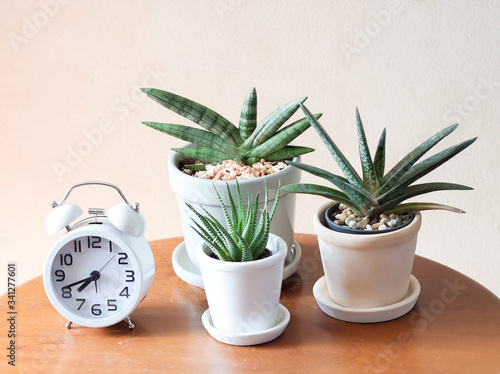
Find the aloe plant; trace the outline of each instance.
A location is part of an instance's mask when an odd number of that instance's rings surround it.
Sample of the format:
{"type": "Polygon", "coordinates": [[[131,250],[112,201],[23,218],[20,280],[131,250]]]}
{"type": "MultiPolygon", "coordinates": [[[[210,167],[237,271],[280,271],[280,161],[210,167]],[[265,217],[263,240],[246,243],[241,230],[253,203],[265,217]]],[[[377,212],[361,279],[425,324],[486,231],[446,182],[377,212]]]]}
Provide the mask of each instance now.
{"type": "MultiPolygon", "coordinates": [[[[305,97],[290,102],[278,108],[257,124],[257,95],[254,87],[249,91],[243,103],[238,127],[216,112],[198,103],[170,92],[152,88],[143,88],[142,91],[152,99],[168,109],[203,127],[205,130],[192,127],[169,123],[143,122],[147,126],[167,134],[194,144],[193,148],[172,148],[176,152],[180,153],[186,158],[192,158],[207,163],[214,163],[226,160],[235,160],[249,165],[262,159],[269,161],[276,161],[295,157],[315,150],[308,147],[289,145],[292,141],[310,127],[309,121],[305,118],[301,119],[281,128],[307,98],[305,97]]],[[[322,114],[316,114],[314,118],[319,118],[322,114]]]]}
{"type": "Polygon", "coordinates": [[[203,212],[198,212],[191,204],[185,203],[195,214],[199,221],[198,223],[193,217],[194,224],[193,228],[200,236],[211,250],[220,260],[237,262],[257,260],[265,250],[268,241],[270,225],[276,209],[279,197],[280,187],[278,189],[276,198],[270,212],[267,212],[268,200],[268,190],[266,182],[264,207],[258,216],[259,196],[258,192],[253,203],[248,195],[248,203],[246,213],[243,203],[238,183],[236,181],[236,204],[230,190],[228,184],[226,183],[228,197],[231,214],[230,215],[219,193],[215,188],[224,215],[226,227],[215,218],[202,206],[203,212]]]}
{"type": "Polygon", "coordinates": [[[416,211],[440,209],[460,213],[465,213],[460,209],[443,204],[414,202],[404,203],[407,199],[434,191],[449,190],[471,190],[472,188],[460,184],[436,182],[432,183],[412,184],[456,155],[474,142],[476,137],[450,147],[422,161],[417,163],[420,158],[440,141],[456,129],[458,124],[451,125],[440,131],[422,143],[409,153],[391,169],[385,174],[385,155],[386,129],[382,131],[373,160],[367,144],[364,128],[357,107],[356,118],[359,148],[362,170],[362,177],[358,174],[327,133],[317,120],[306,107],[300,104],[306,116],[321,138],[343,173],[344,177],[331,173],[316,167],[296,162],[287,163],[326,180],[339,189],[312,184],[294,184],[285,186],[282,190],[289,193],[303,193],[323,196],[346,205],[358,216],[368,216],[373,219],[383,213],[390,213],[401,214],[416,211]]]}

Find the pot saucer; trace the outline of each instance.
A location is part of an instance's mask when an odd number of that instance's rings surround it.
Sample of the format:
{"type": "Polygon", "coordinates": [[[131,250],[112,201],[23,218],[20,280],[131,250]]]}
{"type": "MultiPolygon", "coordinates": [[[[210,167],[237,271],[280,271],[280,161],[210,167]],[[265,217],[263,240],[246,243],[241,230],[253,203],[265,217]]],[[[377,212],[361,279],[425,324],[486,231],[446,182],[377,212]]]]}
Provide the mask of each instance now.
{"type": "Polygon", "coordinates": [[[235,333],[218,330],[213,324],[209,308],[202,314],[202,322],[204,327],[213,338],[223,343],[240,346],[256,345],[268,342],[273,340],[280,336],[288,324],[290,319],[290,314],[286,307],[280,304],[279,303],[278,315],[274,326],[268,329],[262,331],[250,333],[235,333]]]}
{"type": "Polygon", "coordinates": [[[421,289],[419,281],[411,274],[410,285],[404,299],[396,303],[383,307],[356,309],[358,308],[347,308],[337,304],[330,297],[327,286],[325,276],[321,277],[315,284],[313,288],[313,293],[322,311],[331,317],[348,322],[363,323],[371,323],[387,321],[397,318],[407,313],[413,308],[415,304],[421,289]]]}
{"type": "MultiPolygon", "coordinates": [[[[184,242],[182,242],[174,249],[172,256],[172,263],[174,271],[179,278],[190,284],[200,288],[204,288],[202,279],[200,269],[192,263],[188,255],[184,242]]],[[[284,280],[291,276],[298,268],[301,256],[301,247],[294,239],[290,253],[286,256],[283,274],[283,280],[284,280]]]]}

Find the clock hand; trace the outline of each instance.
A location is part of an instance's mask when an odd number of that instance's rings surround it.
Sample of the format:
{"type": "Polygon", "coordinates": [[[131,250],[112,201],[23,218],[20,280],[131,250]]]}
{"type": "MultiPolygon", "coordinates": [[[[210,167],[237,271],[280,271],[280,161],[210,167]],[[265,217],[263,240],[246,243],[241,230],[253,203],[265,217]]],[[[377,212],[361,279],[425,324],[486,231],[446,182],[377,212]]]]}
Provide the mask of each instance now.
{"type": "Polygon", "coordinates": [[[81,283],[91,282],[92,280],[92,276],[88,277],[73,283],[63,287],[61,288],[72,288],[72,287],[77,285],[81,283]]]}
{"type": "Polygon", "coordinates": [[[102,267],[99,271],[95,271],[91,273],[93,274],[96,273],[97,277],[96,275],[95,279],[90,280],[89,283],[85,284],[85,282],[78,290],[85,288],[91,281],[94,281],[95,283],[95,290],[97,294],[98,292],[97,280],[100,278],[100,273],[113,259],[116,255],[113,255],[102,267]]]}
{"type": "Polygon", "coordinates": [[[92,281],[92,279],[90,276],[77,290],[78,292],[82,292],[92,281]]]}
{"type": "Polygon", "coordinates": [[[100,273],[97,271],[92,271],[90,277],[86,278],[84,283],[77,289],[78,292],[82,292],[92,281],[97,281],[100,277],[100,273]]]}
{"type": "Polygon", "coordinates": [[[116,255],[113,255],[104,265],[98,272],[100,273],[113,259],[116,255]]]}

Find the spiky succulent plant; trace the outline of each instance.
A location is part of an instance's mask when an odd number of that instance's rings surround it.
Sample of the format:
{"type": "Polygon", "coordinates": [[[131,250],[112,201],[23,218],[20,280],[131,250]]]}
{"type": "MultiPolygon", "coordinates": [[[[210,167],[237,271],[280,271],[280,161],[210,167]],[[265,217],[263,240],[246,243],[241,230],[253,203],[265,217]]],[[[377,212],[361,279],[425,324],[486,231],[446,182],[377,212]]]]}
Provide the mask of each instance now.
{"type": "Polygon", "coordinates": [[[217,189],[215,189],[224,215],[226,228],[202,206],[203,213],[198,211],[190,204],[185,203],[195,214],[199,221],[193,220],[194,224],[193,228],[200,236],[211,250],[220,260],[237,262],[257,260],[265,250],[268,241],[270,225],[276,209],[279,197],[280,187],[278,187],[276,198],[270,212],[267,212],[268,200],[268,190],[266,182],[264,206],[259,215],[259,196],[258,192],[253,203],[248,195],[248,203],[246,213],[238,183],[236,180],[236,204],[226,181],[227,192],[231,214],[230,215],[217,189]]]}
{"type": "Polygon", "coordinates": [[[460,184],[436,182],[432,183],[412,184],[416,181],[441,165],[472,144],[477,138],[469,139],[446,149],[418,163],[418,160],[441,140],[455,130],[458,124],[447,127],[425,141],[408,154],[385,174],[385,148],[386,132],[384,128],[381,136],[373,160],[367,144],[364,128],[359,113],[356,107],[356,118],[360,158],[363,173],[361,178],[324,129],[305,106],[301,105],[306,116],[321,138],[346,178],[339,176],[316,167],[295,162],[288,162],[293,166],[325,179],[341,190],[313,184],[295,184],[284,186],[282,190],[289,193],[303,193],[319,195],[323,196],[346,205],[359,216],[367,216],[374,218],[383,213],[392,213],[399,214],[415,211],[439,209],[462,213],[462,210],[442,204],[413,202],[401,203],[412,197],[435,191],[446,190],[470,190],[471,188],[460,184]]]}
{"type": "MultiPolygon", "coordinates": [[[[306,96],[281,106],[270,114],[257,125],[257,96],[255,88],[251,89],[244,100],[238,127],[216,112],[196,102],[172,93],[152,88],[143,88],[142,91],[151,98],[170,110],[203,127],[206,130],[170,123],[142,122],[147,126],[194,144],[193,148],[174,148],[173,150],[181,154],[186,158],[192,158],[207,163],[214,163],[226,160],[235,160],[249,165],[262,159],[269,161],[276,161],[295,157],[315,150],[308,147],[288,145],[311,125],[305,117],[283,128],[280,127],[298,110],[301,103],[305,102],[306,96]]],[[[322,114],[318,114],[314,117],[319,118],[322,114]]]]}

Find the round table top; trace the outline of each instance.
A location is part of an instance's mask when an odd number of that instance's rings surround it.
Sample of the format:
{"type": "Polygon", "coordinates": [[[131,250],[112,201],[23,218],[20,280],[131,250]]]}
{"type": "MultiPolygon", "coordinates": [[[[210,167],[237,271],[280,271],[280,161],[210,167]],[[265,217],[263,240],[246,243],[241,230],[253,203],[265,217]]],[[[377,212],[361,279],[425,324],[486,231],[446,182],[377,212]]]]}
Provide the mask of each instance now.
{"type": "MultiPolygon", "coordinates": [[[[413,274],[420,282],[421,292],[414,308],[404,316],[387,322],[364,324],[344,322],[326,315],[319,307],[313,295],[313,285],[323,274],[316,236],[299,234],[294,237],[303,251],[299,269],[283,283],[280,303],[290,311],[291,319],[283,334],[273,341],[261,345],[241,347],[224,344],[212,338],[202,325],[201,316],[208,307],[203,290],[179,279],[172,269],[172,252],[182,241],[181,237],[150,242],[156,260],[156,275],[150,291],[131,316],[135,328],[130,330],[125,322],[110,327],[94,329],[75,325],[70,329],[65,328],[66,321],[51,305],[45,293],[41,276],[16,288],[15,361],[17,371],[28,372],[156,372],[243,372],[266,371],[365,373],[397,372],[402,373],[500,373],[500,299],[481,285],[460,273],[433,261],[417,256],[414,263],[413,274]]],[[[0,304],[3,315],[0,325],[2,348],[9,348],[8,295],[4,294],[0,298],[0,304]]],[[[2,354],[2,373],[8,365],[9,358],[2,354]]]]}

